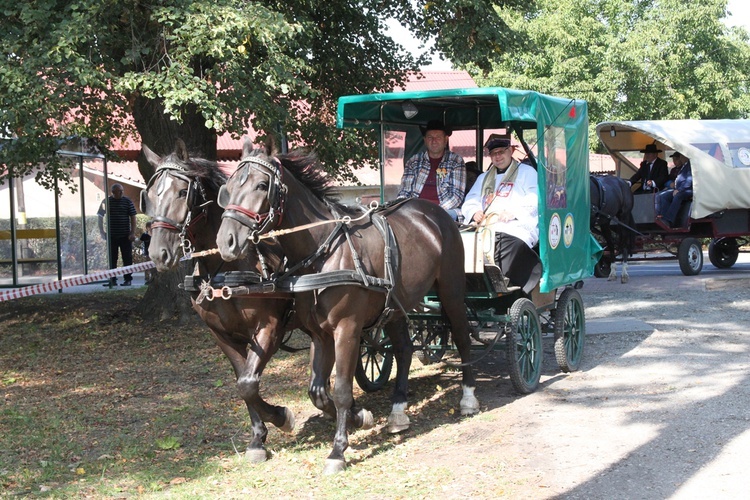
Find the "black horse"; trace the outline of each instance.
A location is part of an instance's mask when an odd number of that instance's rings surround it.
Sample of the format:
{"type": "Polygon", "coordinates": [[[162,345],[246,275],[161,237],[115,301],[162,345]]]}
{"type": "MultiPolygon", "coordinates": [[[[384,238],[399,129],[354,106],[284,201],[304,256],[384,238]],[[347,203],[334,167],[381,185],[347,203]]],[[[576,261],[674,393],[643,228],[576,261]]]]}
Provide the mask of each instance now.
{"type": "MultiPolygon", "coordinates": [[[[591,232],[604,239],[611,261],[611,267],[608,280],[616,280],[617,274],[615,258],[619,247],[623,266],[621,277],[621,283],[627,283],[629,279],[627,271],[627,262],[634,244],[634,222],[632,211],[634,204],[634,198],[629,185],[624,179],[614,176],[598,176],[590,175],[591,215],[591,232]],[[618,245],[614,245],[615,235],[616,237],[618,245]]],[[[602,261],[607,257],[602,257],[602,261]]]]}

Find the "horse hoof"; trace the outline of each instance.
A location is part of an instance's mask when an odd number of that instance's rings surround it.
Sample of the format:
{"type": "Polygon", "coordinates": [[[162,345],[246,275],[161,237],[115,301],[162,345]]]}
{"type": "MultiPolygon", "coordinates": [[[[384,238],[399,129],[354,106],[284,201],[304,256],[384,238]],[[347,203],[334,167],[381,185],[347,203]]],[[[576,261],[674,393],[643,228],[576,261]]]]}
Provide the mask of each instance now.
{"type": "Polygon", "coordinates": [[[334,459],[326,459],[326,463],[323,472],[324,475],[331,475],[336,474],[342,472],[346,469],[346,464],[344,460],[334,459]]]}
{"type": "Polygon", "coordinates": [[[609,275],[608,277],[608,281],[612,281],[616,280],[616,275],[609,275]]]}
{"type": "Polygon", "coordinates": [[[295,418],[293,412],[287,408],[284,408],[285,412],[285,421],[283,425],[279,429],[284,432],[288,433],[292,432],[295,426],[295,418]]]}
{"type": "Polygon", "coordinates": [[[373,428],[375,424],[373,414],[369,411],[365,409],[360,409],[356,416],[358,422],[362,422],[357,427],[361,429],[366,430],[373,428]]]}
{"type": "Polygon", "coordinates": [[[245,453],[245,457],[248,462],[255,463],[260,463],[265,462],[268,458],[267,451],[262,448],[248,448],[245,453]]]}
{"type": "Polygon", "coordinates": [[[480,407],[478,399],[472,395],[473,396],[465,396],[461,399],[460,404],[461,416],[468,416],[473,415],[479,413],[479,409],[480,407]]]}
{"type": "Polygon", "coordinates": [[[624,284],[629,282],[629,276],[623,275],[621,278],[621,283],[623,283],[624,284]]]}
{"type": "Polygon", "coordinates": [[[392,411],[389,416],[387,422],[387,432],[390,434],[396,434],[408,429],[410,426],[410,420],[408,416],[405,412],[401,411],[392,411]]]}

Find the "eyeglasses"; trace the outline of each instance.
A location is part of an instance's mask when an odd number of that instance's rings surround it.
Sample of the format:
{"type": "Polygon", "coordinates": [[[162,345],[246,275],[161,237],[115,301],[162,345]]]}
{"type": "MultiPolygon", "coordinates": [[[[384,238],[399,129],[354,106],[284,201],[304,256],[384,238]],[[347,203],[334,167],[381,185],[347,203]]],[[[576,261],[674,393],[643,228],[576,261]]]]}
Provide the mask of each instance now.
{"type": "Polygon", "coordinates": [[[511,150],[511,147],[502,147],[498,148],[495,148],[491,151],[489,153],[490,156],[495,156],[504,154],[508,151],[511,150]]]}

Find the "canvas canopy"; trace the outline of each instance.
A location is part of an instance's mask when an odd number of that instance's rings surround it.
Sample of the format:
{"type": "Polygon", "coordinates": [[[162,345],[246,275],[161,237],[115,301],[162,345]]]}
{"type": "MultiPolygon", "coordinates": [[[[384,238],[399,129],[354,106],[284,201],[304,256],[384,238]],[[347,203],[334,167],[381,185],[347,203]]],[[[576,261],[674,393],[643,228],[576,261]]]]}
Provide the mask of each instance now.
{"type": "MultiPolygon", "coordinates": [[[[484,130],[505,129],[521,137],[524,131],[535,131],[533,143],[528,145],[527,153],[535,152],[540,189],[539,208],[540,241],[539,252],[544,268],[540,291],[547,292],[590,276],[600,248],[589,232],[590,203],[589,187],[587,102],[548,96],[536,92],[499,88],[456,89],[343,96],[338,101],[337,127],[374,128],[380,132],[381,146],[385,143],[385,130],[415,130],[433,120],[441,120],[455,130],[477,130],[477,158],[481,157],[482,138],[484,130]]],[[[381,163],[384,155],[381,147],[381,163]]]]}
{"type": "Polygon", "coordinates": [[[665,157],[675,150],[690,159],[692,169],[694,194],[691,217],[702,218],[727,209],[750,209],[750,120],[661,120],[656,121],[611,121],[598,124],[596,130],[600,139],[616,162],[617,174],[626,179],[635,173],[642,158],[638,152],[648,144],[655,143],[665,157]]]}

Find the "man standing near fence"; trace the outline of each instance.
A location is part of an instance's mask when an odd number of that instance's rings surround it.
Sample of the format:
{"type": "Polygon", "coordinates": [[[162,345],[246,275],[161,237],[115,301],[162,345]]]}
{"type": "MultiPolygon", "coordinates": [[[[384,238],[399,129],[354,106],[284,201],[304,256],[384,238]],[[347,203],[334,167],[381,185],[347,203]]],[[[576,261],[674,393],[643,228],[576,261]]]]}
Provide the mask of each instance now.
{"type": "MultiPolygon", "coordinates": [[[[123,195],[124,191],[122,185],[118,183],[111,186],[112,195],[108,198],[109,212],[107,214],[107,203],[103,201],[98,213],[98,219],[99,229],[104,239],[107,235],[104,230],[103,223],[105,215],[107,216],[107,229],[109,237],[109,261],[110,269],[117,268],[118,250],[122,255],[123,266],[129,266],[133,264],[132,249],[132,243],[135,239],[136,217],[136,210],[132,201],[123,195]]],[[[132,274],[124,274],[124,281],[120,286],[130,286],[132,282],[132,274]]],[[[116,286],[116,278],[112,277],[106,286],[116,286]]]]}

